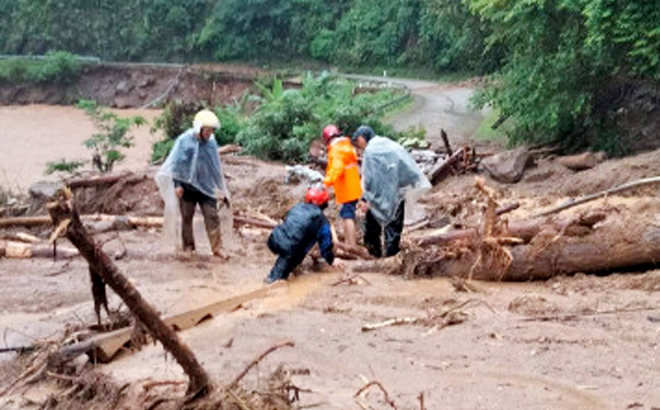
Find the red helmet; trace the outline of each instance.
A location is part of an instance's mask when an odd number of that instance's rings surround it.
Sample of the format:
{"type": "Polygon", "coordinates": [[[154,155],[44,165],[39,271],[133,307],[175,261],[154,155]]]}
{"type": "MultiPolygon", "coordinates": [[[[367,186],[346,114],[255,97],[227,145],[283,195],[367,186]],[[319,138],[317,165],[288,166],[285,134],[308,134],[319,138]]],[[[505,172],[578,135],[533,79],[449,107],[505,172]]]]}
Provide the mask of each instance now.
{"type": "Polygon", "coordinates": [[[329,125],[327,125],[323,130],[322,134],[323,138],[327,144],[332,138],[337,136],[341,136],[341,132],[337,126],[333,124],[329,125]]]}
{"type": "Polygon", "coordinates": [[[324,205],[328,202],[330,197],[328,192],[325,187],[321,186],[322,187],[311,187],[307,189],[305,197],[305,202],[320,206],[324,205]]]}

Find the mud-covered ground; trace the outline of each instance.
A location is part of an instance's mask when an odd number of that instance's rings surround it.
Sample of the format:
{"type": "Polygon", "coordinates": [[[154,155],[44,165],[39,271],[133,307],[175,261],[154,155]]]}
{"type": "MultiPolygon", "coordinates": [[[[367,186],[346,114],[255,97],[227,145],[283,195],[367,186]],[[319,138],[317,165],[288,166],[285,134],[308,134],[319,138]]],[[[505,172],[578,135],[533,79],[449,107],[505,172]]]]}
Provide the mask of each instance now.
{"type": "MultiPolygon", "coordinates": [[[[602,276],[581,274],[556,277],[548,281],[520,283],[472,282],[470,292],[458,291],[449,278],[407,280],[379,272],[357,273],[358,262],[348,261],[347,271],[341,273],[327,266],[313,267],[308,259],[297,277],[231,312],[219,315],[179,334],[218,384],[228,383],[262,352],[279,343],[292,340],[296,346],[279,350],[266,357],[241,383],[247,390],[266,391],[266,378],[280,366],[289,371],[292,383],[301,389],[298,406],[329,409],[392,408],[376,386],[358,398],[353,396],[369,381],[378,381],[398,409],[660,409],[660,365],[658,357],[660,334],[660,271],[622,272],[602,276]],[[415,322],[363,332],[363,326],[382,323],[392,318],[415,322]]],[[[199,220],[196,227],[201,254],[193,260],[176,259],[157,229],[100,233],[97,238],[122,270],[156,309],[167,316],[264,287],[262,281],[275,259],[264,244],[269,231],[244,227],[235,232],[230,260],[225,261],[207,256],[208,249],[199,220]]],[[[78,257],[70,261],[41,259],[7,259],[0,261],[0,328],[3,346],[27,345],[45,339],[55,340],[68,329],[95,323],[86,263],[78,257]]],[[[520,201],[521,208],[506,216],[513,221],[565,201],[570,196],[589,194],[625,181],[654,175],[660,151],[608,162],[577,174],[542,158],[518,185],[503,185],[488,179],[488,184],[499,192],[501,203],[520,201]]],[[[230,156],[225,159],[235,210],[277,218],[302,195],[303,187],[284,185],[284,166],[230,156]]],[[[111,363],[93,368],[120,386],[130,381],[135,387],[150,381],[182,381],[186,379],[177,364],[157,345],[150,345],[137,352],[124,352],[111,363]]],[[[432,218],[446,217],[454,225],[473,225],[481,222],[484,199],[473,186],[473,174],[449,178],[433,189],[423,201],[426,214],[432,218]]],[[[566,212],[574,213],[609,205],[653,220],[660,209],[657,188],[644,188],[621,196],[605,198],[566,212]]],[[[52,381],[23,387],[0,399],[0,408],[37,408],[60,389],[52,381]]],[[[0,391],[22,370],[12,354],[1,354],[0,391]]],[[[153,187],[142,195],[152,211],[158,195],[153,187]]],[[[111,408],[136,408],[136,403],[120,399],[111,408]]],[[[31,125],[13,122],[11,114],[0,117],[16,128],[31,125]]],[[[111,293],[111,308],[123,307],[117,297],[111,293]]],[[[50,229],[30,231],[45,239],[50,229]]],[[[174,385],[162,394],[184,393],[174,385]]]]}

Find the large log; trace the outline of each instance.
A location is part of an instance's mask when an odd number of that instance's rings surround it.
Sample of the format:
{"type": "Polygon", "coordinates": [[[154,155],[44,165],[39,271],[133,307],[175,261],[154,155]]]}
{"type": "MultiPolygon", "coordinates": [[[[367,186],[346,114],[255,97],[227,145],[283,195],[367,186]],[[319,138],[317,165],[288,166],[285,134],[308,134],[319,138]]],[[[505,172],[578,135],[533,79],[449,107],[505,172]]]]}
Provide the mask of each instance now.
{"type": "Polygon", "coordinates": [[[96,186],[102,185],[113,184],[125,178],[125,183],[137,183],[147,178],[147,175],[134,175],[131,173],[122,173],[124,174],[104,175],[87,178],[72,179],[66,182],[66,184],[69,188],[73,189],[96,186]]]}
{"type": "MultiPolygon", "coordinates": [[[[97,214],[95,215],[84,215],[80,216],[80,220],[87,222],[107,222],[111,223],[114,229],[132,229],[138,227],[158,228],[163,226],[163,217],[137,217],[114,215],[97,214]]],[[[46,225],[51,223],[51,218],[44,216],[37,216],[33,217],[7,218],[0,219],[0,228],[16,226],[37,226],[46,225]]],[[[236,225],[249,225],[266,229],[273,229],[277,224],[273,222],[239,215],[234,215],[233,220],[236,225]]],[[[372,258],[364,248],[357,246],[350,246],[342,242],[336,241],[335,246],[353,257],[364,259],[372,258]]]]}
{"type": "MultiPolygon", "coordinates": [[[[461,250],[455,251],[449,245],[443,257],[436,257],[437,261],[429,263],[416,273],[456,277],[469,277],[473,279],[515,281],[545,279],[561,274],[570,274],[580,272],[600,272],[632,268],[656,263],[660,254],[660,228],[651,224],[646,224],[631,216],[624,218],[619,215],[612,217],[617,219],[594,227],[594,222],[603,218],[588,219],[584,224],[572,224],[564,225],[548,222],[534,226],[537,233],[529,243],[510,247],[491,246],[482,249],[475,241],[470,251],[461,250]]],[[[417,255],[416,261],[424,258],[417,255]]]]}
{"type": "Polygon", "coordinates": [[[243,149],[240,145],[232,144],[226,144],[228,145],[224,145],[218,149],[218,150],[219,155],[225,155],[229,154],[238,153],[243,149]]]}
{"type": "Polygon", "coordinates": [[[594,153],[592,152],[587,152],[575,155],[557,157],[556,162],[569,169],[575,171],[579,171],[588,169],[593,168],[597,165],[602,162],[606,159],[606,154],[602,151],[594,153]]]}
{"type": "MultiPolygon", "coordinates": [[[[466,228],[437,234],[433,233],[423,236],[418,236],[415,241],[419,246],[442,245],[461,240],[466,240],[471,241],[483,235],[480,228],[466,228]]],[[[508,228],[507,236],[520,238],[524,242],[528,242],[539,232],[543,225],[544,221],[537,219],[531,220],[513,221],[509,223],[508,228]]]]}
{"type": "Polygon", "coordinates": [[[76,249],[59,247],[56,250],[53,245],[41,244],[33,244],[11,241],[6,241],[0,240],[0,258],[17,259],[40,258],[63,258],[65,259],[80,255],[76,249]]]}
{"type": "Polygon", "coordinates": [[[140,321],[153,337],[159,341],[181,366],[189,378],[188,394],[194,396],[210,389],[209,377],[193,353],[178,337],[174,330],[163,321],[157,312],[141,295],[137,290],[119,270],[108,256],[86,231],[74,207],[69,194],[65,193],[65,197],[58,202],[49,205],[48,209],[53,221],[53,226],[61,226],[65,220],[70,220],[65,233],[70,242],[77,248],[89,264],[91,270],[95,271],[102,279],[120,297],[136,318],[140,321]]]}
{"type": "Polygon", "coordinates": [[[51,218],[47,216],[33,216],[29,217],[16,217],[0,218],[0,228],[15,227],[32,227],[48,225],[52,222],[51,218]]]}
{"type": "MultiPolygon", "coordinates": [[[[163,226],[163,218],[146,216],[141,217],[135,216],[114,215],[100,214],[93,214],[91,215],[81,215],[80,218],[83,222],[108,222],[112,224],[115,229],[132,229],[137,227],[158,228],[163,226]]],[[[47,216],[33,216],[29,217],[22,217],[0,218],[0,228],[17,227],[34,227],[47,225],[51,224],[51,218],[47,216]]],[[[245,217],[238,215],[234,215],[234,221],[236,224],[251,225],[259,227],[268,228],[275,227],[272,223],[254,218],[245,217]]]]}

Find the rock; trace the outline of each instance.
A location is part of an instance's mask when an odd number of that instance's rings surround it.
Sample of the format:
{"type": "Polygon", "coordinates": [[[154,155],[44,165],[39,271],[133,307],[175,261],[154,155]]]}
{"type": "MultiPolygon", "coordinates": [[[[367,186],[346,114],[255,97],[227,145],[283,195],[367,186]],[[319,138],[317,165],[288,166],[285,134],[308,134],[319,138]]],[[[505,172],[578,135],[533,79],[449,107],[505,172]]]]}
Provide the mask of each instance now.
{"type": "Polygon", "coordinates": [[[129,92],[133,87],[133,86],[126,81],[121,80],[116,86],[115,91],[115,95],[125,94],[129,92]]]}
{"type": "Polygon", "coordinates": [[[56,194],[65,186],[61,182],[53,181],[39,181],[29,186],[29,194],[32,199],[54,199],[56,194]]]}
{"type": "Polygon", "coordinates": [[[285,178],[285,184],[295,184],[303,182],[307,183],[309,185],[322,182],[324,176],[319,172],[308,167],[303,165],[295,165],[293,166],[286,166],[286,170],[287,174],[285,178]]]}
{"type": "Polygon", "coordinates": [[[138,88],[144,88],[149,87],[155,84],[155,79],[151,77],[146,77],[144,78],[138,82],[138,88]]]}
{"type": "Polygon", "coordinates": [[[30,206],[28,213],[32,214],[39,210],[47,202],[53,201],[60,190],[64,188],[64,186],[61,182],[53,181],[39,181],[29,186],[30,206]]]}
{"type": "Polygon", "coordinates": [[[545,181],[552,177],[555,173],[553,170],[545,170],[547,171],[542,171],[538,172],[530,173],[525,176],[525,181],[528,182],[540,182],[545,181]]]}
{"type": "Polygon", "coordinates": [[[602,162],[606,159],[606,154],[601,151],[596,153],[590,152],[585,152],[580,154],[568,156],[559,157],[556,161],[563,166],[574,171],[579,171],[589,169],[594,167],[598,164],[602,162]]]}
{"type": "Polygon", "coordinates": [[[135,107],[136,105],[133,101],[133,99],[127,96],[125,97],[118,97],[114,98],[113,102],[113,106],[119,109],[123,109],[135,107]]]}
{"type": "Polygon", "coordinates": [[[507,183],[516,183],[522,178],[525,168],[530,165],[532,158],[527,148],[521,147],[516,149],[504,152],[485,158],[481,163],[482,167],[497,181],[507,183]]]}

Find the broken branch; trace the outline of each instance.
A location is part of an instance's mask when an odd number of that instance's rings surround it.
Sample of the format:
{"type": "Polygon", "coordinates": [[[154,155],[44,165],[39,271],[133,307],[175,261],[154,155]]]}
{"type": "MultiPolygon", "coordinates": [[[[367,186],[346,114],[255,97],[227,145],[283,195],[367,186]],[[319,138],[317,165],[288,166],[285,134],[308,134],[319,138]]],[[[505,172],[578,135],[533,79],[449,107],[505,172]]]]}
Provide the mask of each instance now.
{"type": "Polygon", "coordinates": [[[354,396],[356,398],[362,394],[362,393],[368,389],[373,386],[376,386],[383,392],[385,400],[394,410],[398,410],[397,406],[395,404],[384,387],[383,387],[381,383],[377,381],[372,381],[368,383],[357,392],[354,396]]]}
{"type": "Polygon", "coordinates": [[[241,380],[245,377],[250,370],[260,362],[268,355],[273,352],[281,348],[286,347],[294,347],[295,345],[293,341],[289,341],[273,346],[268,349],[246,367],[228,386],[230,390],[236,387],[241,380]]]}
{"type": "Polygon", "coordinates": [[[571,200],[567,203],[557,207],[533,216],[534,217],[545,217],[562,211],[597,199],[608,195],[621,192],[642,186],[660,183],[660,176],[636,180],[610,189],[593,194],[577,200],[571,200]]]}
{"type": "Polygon", "coordinates": [[[54,225],[58,226],[66,219],[72,220],[66,231],[66,236],[85,258],[89,264],[91,270],[95,271],[101,277],[103,282],[111,287],[121,298],[131,312],[163,346],[175,359],[181,366],[189,378],[188,395],[195,396],[211,390],[208,376],[192,352],[178,337],[174,330],[163,322],[156,311],[141,295],[137,290],[120,271],[100,247],[89,235],[84,227],[74,206],[70,195],[65,190],[64,197],[57,202],[49,204],[48,209],[54,225]]]}
{"type": "Polygon", "coordinates": [[[462,159],[465,149],[466,148],[461,148],[455,152],[446,160],[436,165],[429,173],[429,179],[432,184],[436,184],[441,181],[444,176],[446,176],[447,172],[462,159]]]}
{"type": "Polygon", "coordinates": [[[421,321],[421,319],[412,317],[406,317],[402,318],[396,318],[387,320],[382,322],[370,324],[366,324],[362,326],[361,331],[366,332],[371,331],[390,326],[394,326],[406,324],[413,324],[417,323],[421,321]]]}

